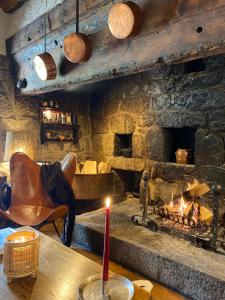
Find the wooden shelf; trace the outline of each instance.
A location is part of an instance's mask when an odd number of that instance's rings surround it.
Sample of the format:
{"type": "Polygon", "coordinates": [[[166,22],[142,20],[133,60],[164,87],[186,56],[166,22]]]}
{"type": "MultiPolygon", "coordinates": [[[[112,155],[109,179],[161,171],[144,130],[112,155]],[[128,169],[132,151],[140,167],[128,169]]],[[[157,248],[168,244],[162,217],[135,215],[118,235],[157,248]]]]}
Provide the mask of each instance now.
{"type": "Polygon", "coordinates": [[[49,138],[51,139],[46,138],[45,141],[46,142],[71,142],[72,144],[73,140],[74,139],[63,138],[65,139],[61,140],[57,138],[49,138]]]}
{"type": "MultiPolygon", "coordinates": [[[[75,124],[71,123],[50,122],[46,122],[46,121],[43,117],[43,111],[46,109],[41,108],[40,113],[40,120],[41,130],[40,134],[41,138],[41,143],[43,144],[47,142],[55,142],[60,143],[64,142],[76,143],[78,138],[78,134],[77,133],[79,126],[75,124]],[[70,136],[70,138],[67,138],[61,139],[57,136],[61,136],[70,136]],[[66,134],[61,131],[69,131],[69,135],[67,132],[66,134]],[[50,135],[49,139],[47,136],[49,131],[50,135]],[[55,135],[56,137],[54,138],[55,135]]],[[[62,114],[66,115],[70,114],[72,122],[76,122],[76,118],[73,118],[73,114],[68,112],[63,112],[59,110],[54,110],[55,112],[61,115],[62,114]]]]}
{"type": "Polygon", "coordinates": [[[42,123],[42,126],[46,128],[57,129],[72,129],[70,128],[74,129],[77,129],[79,126],[71,124],[61,123],[42,123]]]}

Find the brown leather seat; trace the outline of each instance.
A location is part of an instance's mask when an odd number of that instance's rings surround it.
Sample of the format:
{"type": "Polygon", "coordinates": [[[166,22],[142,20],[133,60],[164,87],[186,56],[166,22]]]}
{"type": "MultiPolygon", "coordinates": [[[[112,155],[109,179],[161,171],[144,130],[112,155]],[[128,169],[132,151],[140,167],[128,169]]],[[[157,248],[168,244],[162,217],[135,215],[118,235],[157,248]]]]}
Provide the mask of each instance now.
{"type": "MultiPolygon", "coordinates": [[[[12,191],[11,198],[11,205],[7,211],[0,210],[0,218],[12,221],[17,224],[22,225],[37,226],[44,222],[52,222],[57,218],[65,216],[68,211],[68,205],[63,205],[56,207],[47,194],[43,185],[40,172],[41,167],[35,162],[30,159],[25,153],[18,152],[13,154],[10,160],[10,170],[12,191]]],[[[73,175],[76,168],[76,155],[72,152],[67,154],[61,163],[64,175],[70,185],[72,185],[73,175]]]]}

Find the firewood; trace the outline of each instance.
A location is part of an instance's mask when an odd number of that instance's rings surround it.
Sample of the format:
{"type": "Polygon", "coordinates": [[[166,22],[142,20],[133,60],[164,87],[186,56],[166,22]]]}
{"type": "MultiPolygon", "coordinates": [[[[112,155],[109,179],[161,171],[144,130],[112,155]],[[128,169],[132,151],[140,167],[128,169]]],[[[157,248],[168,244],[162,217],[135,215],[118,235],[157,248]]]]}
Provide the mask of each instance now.
{"type": "Polygon", "coordinates": [[[84,170],[84,174],[97,174],[97,162],[95,161],[85,161],[83,169],[84,170]]]}
{"type": "Polygon", "coordinates": [[[206,206],[201,205],[200,208],[200,215],[199,217],[200,221],[204,222],[211,223],[213,216],[212,210],[211,212],[208,208],[204,207],[206,206]]]}
{"type": "Polygon", "coordinates": [[[111,171],[111,165],[108,165],[110,164],[104,162],[100,162],[98,165],[98,172],[99,174],[106,173],[110,173],[111,171]]]}
{"type": "Polygon", "coordinates": [[[208,184],[204,183],[203,183],[201,184],[200,184],[191,188],[188,190],[182,193],[182,195],[186,201],[195,199],[199,197],[204,195],[205,194],[210,191],[210,188],[208,184]]]}

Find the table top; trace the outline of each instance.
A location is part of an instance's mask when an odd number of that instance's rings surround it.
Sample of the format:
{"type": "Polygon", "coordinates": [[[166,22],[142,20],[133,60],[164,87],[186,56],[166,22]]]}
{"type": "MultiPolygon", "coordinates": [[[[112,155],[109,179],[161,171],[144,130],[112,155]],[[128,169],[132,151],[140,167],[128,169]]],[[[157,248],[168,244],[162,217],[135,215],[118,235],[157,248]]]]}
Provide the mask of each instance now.
{"type": "MultiPolygon", "coordinates": [[[[0,258],[0,299],[11,300],[19,299],[40,300],[71,300],[78,299],[77,293],[77,289],[80,283],[86,278],[97,273],[101,273],[102,269],[101,265],[98,264],[54,240],[44,234],[40,233],[40,262],[36,280],[29,277],[21,279],[16,279],[12,282],[8,284],[7,279],[3,273],[2,255],[0,258]]],[[[140,289],[136,288],[135,293],[134,300],[143,299],[141,300],[148,299],[140,289]]]]}

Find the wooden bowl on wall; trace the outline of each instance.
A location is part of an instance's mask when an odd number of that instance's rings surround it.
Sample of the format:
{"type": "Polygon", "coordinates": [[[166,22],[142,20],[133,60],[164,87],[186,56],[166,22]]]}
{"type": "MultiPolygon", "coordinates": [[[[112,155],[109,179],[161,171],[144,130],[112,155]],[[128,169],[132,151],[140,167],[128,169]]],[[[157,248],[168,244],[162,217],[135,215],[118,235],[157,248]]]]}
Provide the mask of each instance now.
{"type": "Polygon", "coordinates": [[[48,80],[52,80],[56,78],[57,72],[57,70],[55,62],[51,54],[47,52],[45,52],[34,57],[34,67],[37,74],[40,79],[44,81],[48,80]]]}
{"type": "Polygon", "coordinates": [[[141,28],[142,22],[142,14],[141,10],[138,5],[132,2],[128,1],[129,2],[118,3],[114,4],[112,8],[109,13],[108,20],[108,24],[110,31],[112,35],[119,39],[124,39],[136,36],[139,32],[141,28]]]}
{"type": "Polygon", "coordinates": [[[72,33],[64,38],[64,52],[65,56],[70,62],[75,63],[80,63],[85,62],[90,58],[92,51],[91,45],[89,40],[87,36],[81,33],[72,33]]]}

